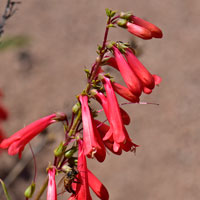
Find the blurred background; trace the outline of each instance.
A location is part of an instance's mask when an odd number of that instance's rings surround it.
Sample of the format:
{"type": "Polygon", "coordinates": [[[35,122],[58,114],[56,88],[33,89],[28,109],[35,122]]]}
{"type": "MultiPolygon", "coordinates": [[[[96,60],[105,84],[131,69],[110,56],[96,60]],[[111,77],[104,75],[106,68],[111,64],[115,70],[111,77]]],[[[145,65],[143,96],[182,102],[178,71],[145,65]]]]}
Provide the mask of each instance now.
{"type": "MultiPolygon", "coordinates": [[[[6,22],[5,32],[1,38],[0,51],[0,87],[4,94],[3,103],[9,112],[9,120],[2,125],[8,136],[37,119],[57,111],[65,112],[70,115],[72,105],[76,102],[75,95],[79,94],[84,87],[86,79],[83,69],[92,65],[96,57],[97,44],[102,43],[106,20],[105,8],[121,11],[131,11],[135,15],[150,21],[162,29],[164,35],[163,39],[154,39],[147,41],[134,37],[125,30],[119,28],[110,30],[109,39],[127,42],[132,42],[137,45],[137,49],[140,54],[139,58],[150,71],[161,76],[163,80],[160,86],[156,88],[150,96],[142,95],[141,101],[160,103],[160,106],[150,105],[140,105],[136,104],[124,106],[131,116],[132,122],[127,128],[134,142],[140,145],[136,153],[124,153],[120,156],[115,156],[110,153],[102,164],[95,160],[88,160],[88,166],[95,175],[102,181],[109,191],[111,200],[131,199],[144,200],[165,200],[169,199],[184,200],[195,200],[200,199],[199,167],[200,163],[199,149],[200,141],[199,125],[200,117],[200,77],[199,57],[200,45],[200,28],[199,24],[200,18],[200,3],[196,0],[167,0],[163,1],[155,0],[75,0],[71,1],[67,0],[32,0],[26,1],[22,0],[15,15],[6,22]]],[[[10,157],[6,152],[0,153],[0,177],[10,181],[8,189],[13,200],[24,199],[23,192],[33,179],[34,166],[29,147],[27,146],[19,163],[18,156],[10,157]],[[18,169],[11,173],[13,168],[18,169]]],[[[48,128],[48,138],[40,135],[31,142],[33,149],[38,152],[36,156],[37,166],[37,190],[41,185],[46,174],[46,168],[49,162],[53,162],[53,156],[52,152],[63,138],[61,125],[55,124],[48,128]]],[[[2,14],[7,0],[1,1],[0,10],[2,14]]],[[[70,195],[66,194],[59,195],[59,199],[66,199],[70,195]]],[[[119,73],[114,72],[115,79],[120,79],[119,73]]],[[[1,194],[0,199],[6,199],[1,194]]]]}

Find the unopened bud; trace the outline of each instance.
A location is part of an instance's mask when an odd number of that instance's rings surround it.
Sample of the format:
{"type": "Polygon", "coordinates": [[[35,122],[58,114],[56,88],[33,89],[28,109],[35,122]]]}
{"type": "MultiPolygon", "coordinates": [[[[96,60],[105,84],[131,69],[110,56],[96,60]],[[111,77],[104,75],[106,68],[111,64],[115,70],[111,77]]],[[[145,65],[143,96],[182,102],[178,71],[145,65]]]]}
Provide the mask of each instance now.
{"type": "Polygon", "coordinates": [[[64,156],[69,159],[70,158],[74,155],[73,154],[77,151],[77,147],[72,147],[72,148],[66,151],[64,156]]]}
{"type": "Polygon", "coordinates": [[[96,89],[92,89],[90,92],[91,95],[94,96],[97,94],[97,90],[96,89]]]}
{"type": "Polygon", "coordinates": [[[75,114],[79,111],[81,106],[80,103],[81,102],[77,102],[72,108],[73,113],[75,114]]]}
{"type": "Polygon", "coordinates": [[[62,169],[64,172],[68,172],[71,171],[71,167],[68,166],[68,165],[64,165],[63,164],[62,169]]]}
{"type": "Polygon", "coordinates": [[[98,76],[99,81],[100,80],[103,80],[104,79],[104,75],[100,73],[98,76]]]}
{"type": "Polygon", "coordinates": [[[26,198],[31,198],[35,190],[35,183],[34,182],[29,186],[28,187],[25,191],[24,194],[26,198]]]}
{"type": "Polygon", "coordinates": [[[62,141],[59,146],[54,150],[54,155],[57,157],[61,156],[63,154],[64,148],[64,144],[62,141]]]}

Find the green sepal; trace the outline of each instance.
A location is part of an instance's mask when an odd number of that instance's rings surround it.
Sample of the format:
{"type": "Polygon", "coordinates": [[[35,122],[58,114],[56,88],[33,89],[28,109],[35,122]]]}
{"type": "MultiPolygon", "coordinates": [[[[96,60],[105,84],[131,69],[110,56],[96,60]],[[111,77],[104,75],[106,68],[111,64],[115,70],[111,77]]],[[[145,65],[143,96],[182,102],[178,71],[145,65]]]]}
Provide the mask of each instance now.
{"type": "Polygon", "coordinates": [[[6,200],[11,200],[10,196],[9,195],[6,187],[5,184],[1,178],[0,180],[1,184],[6,198],[6,200]]]}
{"type": "Polygon", "coordinates": [[[130,20],[130,19],[132,15],[130,12],[121,12],[120,14],[120,18],[128,20],[130,20]]]}
{"type": "Polygon", "coordinates": [[[29,186],[27,186],[29,187],[25,190],[24,195],[26,198],[31,198],[35,190],[35,183],[34,182],[29,186]]]}
{"type": "Polygon", "coordinates": [[[87,76],[87,79],[90,75],[90,73],[89,69],[84,69],[85,72],[87,76]]]}
{"type": "Polygon", "coordinates": [[[117,21],[117,25],[121,27],[126,28],[127,20],[125,19],[120,19],[118,20],[117,21]]]}
{"type": "Polygon", "coordinates": [[[115,43],[117,42],[111,41],[107,43],[106,46],[108,49],[112,49],[113,45],[117,44],[115,43]]]}
{"type": "Polygon", "coordinates": [[[117,47],[120,51],[122,53],[126,53],[126,49],[128,48],[126,44],[124,43],[117,43],[117,47]]]}

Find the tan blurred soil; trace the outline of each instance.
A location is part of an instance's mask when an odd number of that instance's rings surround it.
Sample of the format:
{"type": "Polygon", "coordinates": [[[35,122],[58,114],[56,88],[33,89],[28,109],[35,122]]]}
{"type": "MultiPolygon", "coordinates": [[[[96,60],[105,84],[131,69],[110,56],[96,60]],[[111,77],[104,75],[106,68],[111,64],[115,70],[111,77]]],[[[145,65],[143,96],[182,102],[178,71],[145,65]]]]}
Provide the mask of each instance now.
{"type": "MultiPolygon", "coordinates": [[[[83,89],[86,82],[84,67],[90,67],[95,60],[97,44],[101,44],[103,37],[106,20],[105,13],[105,8],[122,11],[131,11],[136,15],[148,20],[157,25],[163,30],[164,36],[162,40],[156,40],[144,41],[140,39],[134,39],[142,52],[140,59],[151,72],[160,75],[164,81],[150,96],[142,95],[142,101],[159,103],[161,106],[145,105],[131,105],[123,107],[130,113],[132,123],[128,128],[130,135],[137,144],[142,145],[138,149],[136,155],[132,153],[125,153],[121,156],[108,155],[105,162],[100,164],[95,160],[89,160],[89,167],[106,186],[109,191],[111,200],[129,199],[134,200],[200,200],[200,158],[199,154],[200,142],[199,122],[200,118],[200,68],[199,64],[200,40],[200,28],[199,24],[200,16],[200,1],[194,0],[167,0],[163,1],[155,0],[100,0],[70,0],[30,0],[22,1],[15,15],[7,22],[2,40],[6,38],[20,35],[27,36],[31,42],[21,48],[11,48],[0,52],[0,88],[5,92],[4,103],[10,114],[10,118],[3,126],[9,136],[26,125],[39,118],[57,111],[62,111],[70,114],[72,105],[76,102],[75,96],[83,89]]],[[[52,151],[63,137],[61,125],[54,125],[48,129],[53,136],[57,143],[51,143],[37,155],[37,180],[41,183],[46,174],[45,170],[49,162],[53,162],[53,156],[52,151]]],[[[26,187],[31,183],[34,169],[32,160],[22,175],[16,179],[8,189],[14,200],[24,199],[23,194],[26,187]]],[[[3,176],[16,165],[17,157],[10,157],[4,152],[0,157],[0,175],[3,176]]],[[[131,41],[134,37],[124,30],[113,29],[108,38],[112,40],[131,41]]],[[[40,136],[32,142],[33,148],[42,140],[40,136]]],[[[67,199],[68,194],[59,195],[59,199],[67,199]]],[[[120,80],[119,74],[115,73],[116,79],[120,80]]],[[[26,148],[25,153],[31,150],[26,148]]],[[[0,199],[5,199],[2,195],[0,199]]]]}

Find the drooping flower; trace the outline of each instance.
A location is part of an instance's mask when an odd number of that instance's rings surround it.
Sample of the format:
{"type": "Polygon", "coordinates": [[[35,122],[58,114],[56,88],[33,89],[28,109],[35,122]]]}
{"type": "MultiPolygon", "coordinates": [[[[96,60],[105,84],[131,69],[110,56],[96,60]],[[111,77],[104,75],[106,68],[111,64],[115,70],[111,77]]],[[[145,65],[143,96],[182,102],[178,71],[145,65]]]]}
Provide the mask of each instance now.
{"type": "MultiPolygon", "coordinates": [[[[132,52],[131,50],[127,48],[125,56],[127,60],[129,65],[134,72],[143,84],[144,88],[148,88],[150,93],[153,88],[154,88],[155,84],[159,84],[161,80],[160,76],[158,81],[157,75],[152,75],[144,66],[137,58],[132,52]]],[[[144,91],[146,90],[143,91],[146,93],[148,93],[144,91]]],[[[147,89],[146,91],[148,91],[147,89]]]]}
{"type": "Polygon", "coordinates": [[[113,89],[110,81],[108,78],[104,77],[103,82],[106,92],[107,97],[106,97],[100,92],[96,92],[96,96],[97,100],[101,103],[102,106],[106,116],[108,120],[110,125],[110,129],[109,130],[106,134],[103,140],[106,140],[110,138],[110,137],[113,138],[114,141],[118,143],[123,143],[125,140],[125,135],[123,132],[123,123],[121,114],[117,99],[113,89]]]}
{"type": "Polygon", "coordinates": [[[57,193],[56,184],[55,177],[56,169],[54,168],[49,168],[48,171],[48,175],[49,179],[48,181],[47,196],[47,200],[57,200],[57,193]]]}
{"type": "Polygon", "coordinates": [[[79,200],[92,200],[89,189],[88,176],[87,164],[85,155],[84,150],[84,141],[83,143],[80,139],[79,141],[78,146],[78,164],[77,168],[79,173],[78,173],[77,177],[78,183],[74,183],[73,185],[75,190],[75,194],[72,194],[70,198],[73,199],[73,198],[79,200]]]}
{"type": "Polygon", "coordinates": [[[145,28],[151,32],[152,37],[158,38],[162,38],[163,35],[161,30],[158,27],[151,23],[147,21],[136,16],[132,15],[131,18],[132,22],[137,25],[141,27],[145,28]]]}
{"type": "Polygon", "coordinates": [[[113,146],[113,150],[116,152],[118,152],[120,148],[121,148],[126,151],[127,151],[131,150],[132,146],[136,147],[137,145],[134,144],[129,137],[127,132],[122,122],[121,114],[119,106],[113,89],[111,83],[109,79],[104,76],[103,82],[107,97],[108,103],[108,107],[109,113],[107,117],[110,124],[110,128],[103,139],[104,140],[108,140],[112,135],[112,138],[114,142],[113,146]]]}
{"type": "Polygon", "coordinates": [[[48,126],[51,124],[56,122],[56,114],[51,114],[51,115],[44,117],[30,124],[17,132],[8,138],[3,140],[0,145],[1,150],[2,149],[7,149],[8,147],[8,154],[11,155],[19,154],[19,158],[21,158],[21,155],[24,148],[27,143],[31,140],[37,135],[41,132],[48,126]]]}
{"type": "Polygon", "coordinates": [[[95,125],[88,105],[88,97],[86,96],[82,96],[82,94],[79,98],[79,99],[81,103],[82,116],[83,128],[83,136],[84,154],[87,155],[89,157],[93,157],[93,155],[96,157],[99,162],[103,162],[105,160],[106,154],[105,148],[101,138],[95,125]]]}
{"type": "Polygon", "coordinates": [[[67,200],[74,200],[72,199],[83,200],[92,200],[90,193],[89,188],[90,187],[98,197],[102,200],[107,200],[109,199],[109,195],[107,190],[105,187],[98,179],[89,169],[88,171],[87,165],[86,158],[84,154],[84,145],[82,141],[80,139],[78,144],[79,148],[78,157],[78,164],[77,168],[79,173],[78,172],[77,179],[77,183],[73,183],[73,187],[75,190],[75,194],[72,194],[70,198],[67,200]]]}
{"type": "Polygon", "coordinates": [[[143,88],[141,81],[139,79],[135,73],[131,68],[119,50],[114,46],[113,45],[113,49],[116,62],[118,66],[120,72],[129,90],[135,95],[139,97],[141,95],[143,88]]]}
{"type": "Polygon", "coordinates": [[[133,23],[127,22],[126,25],[127,29],[130,33],[135,35],[143,39],[151,39],[152,37],[152,36],[151,32],[147,29],[143,27],[133,23]]]}

